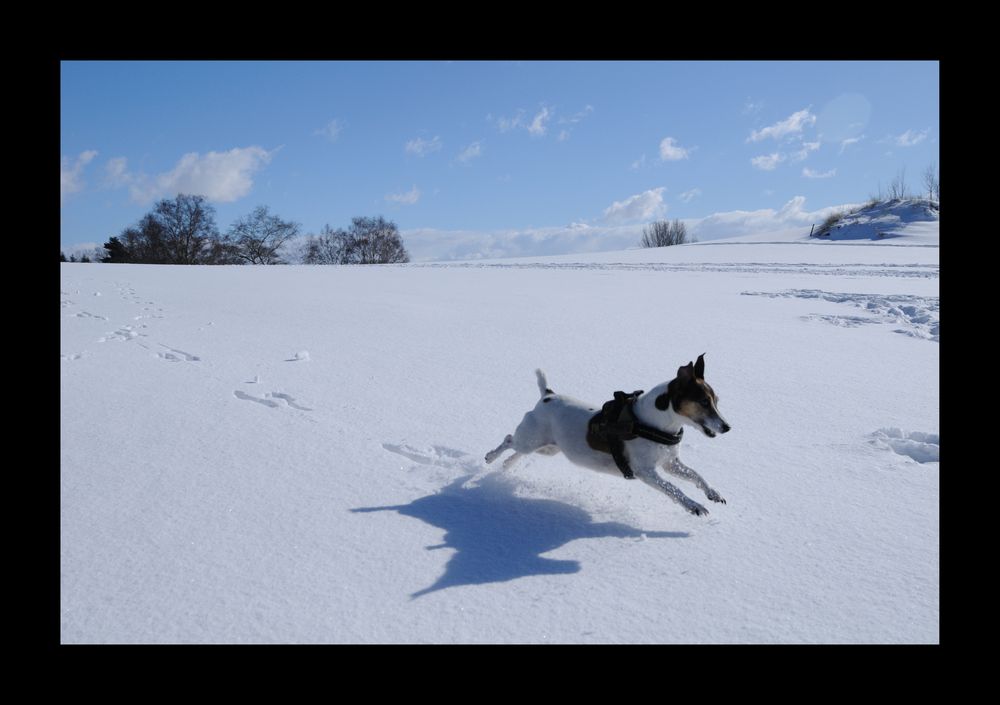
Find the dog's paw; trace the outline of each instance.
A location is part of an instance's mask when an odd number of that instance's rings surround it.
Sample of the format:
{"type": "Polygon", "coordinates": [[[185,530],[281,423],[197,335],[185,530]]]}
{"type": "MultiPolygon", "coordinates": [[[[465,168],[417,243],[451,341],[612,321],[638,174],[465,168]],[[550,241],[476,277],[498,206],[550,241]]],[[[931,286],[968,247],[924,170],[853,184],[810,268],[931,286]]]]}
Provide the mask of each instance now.
{"type": "Polygon", "coordinates": [[[726,504],[726,500],[715,490],[710,488],[706,493],[707,498],[712,501],[721,503],[726,504]]]}
{"type": "Polygon", "coordinates": [[[709,511],[703,506],[699,504],[694,502],[690,502],[689,504],[685,504],[685,508],[692,514],[696,516],[704,516],[709,514],[709,511]]]}

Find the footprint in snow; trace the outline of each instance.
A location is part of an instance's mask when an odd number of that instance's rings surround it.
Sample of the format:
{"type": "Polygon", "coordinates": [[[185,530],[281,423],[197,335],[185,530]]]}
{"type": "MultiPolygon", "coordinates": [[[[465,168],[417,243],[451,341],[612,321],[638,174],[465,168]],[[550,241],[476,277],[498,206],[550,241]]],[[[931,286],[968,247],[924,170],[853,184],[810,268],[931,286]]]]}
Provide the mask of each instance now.
{"type": "Polygon", "coordinates": [[[200,361],[200,357],[188,353],[177,349],[175,349],[161,343],[162,347],[167,348],[168,352],[157,353],[158,358],[173,362],[182,362],[180,361],[196,362],[200,361]]]}
{"type": "Polygon", "coordinates": [[[482,469],[483,465],[479,457],[451,448],[441,445],[432,445],[428,447],[417,448],[404,444],[396,444],[382,443],[383,449],[423,465],[432,465],[440,467],[459,469],[470,475],[482,469]]]}
{"type": "Polygon", "coordinates": [[[872,434],[873,438],[872,443],[877,447],[886,448],[900,455],[906,456],[919,463],[939,462],[939,435],[920,432],[905,432],[898,428],[893,427],[881,429],[872,434]]]}
{"type": "Polygon", "coordinates": [[[288,394],[277,392],[266,392],[263,399],[246,393],[240,390],[234,390],[233,395],[238,399],[250,401],[267,406],[271,408],[277,408],[283,405],[281,402],[292,408],[303,411],[311,411],[312,409],[301,405],[296,402],[295,398],[288,394]],[[275,401],[276,399],[281,401],[275,401]]]}

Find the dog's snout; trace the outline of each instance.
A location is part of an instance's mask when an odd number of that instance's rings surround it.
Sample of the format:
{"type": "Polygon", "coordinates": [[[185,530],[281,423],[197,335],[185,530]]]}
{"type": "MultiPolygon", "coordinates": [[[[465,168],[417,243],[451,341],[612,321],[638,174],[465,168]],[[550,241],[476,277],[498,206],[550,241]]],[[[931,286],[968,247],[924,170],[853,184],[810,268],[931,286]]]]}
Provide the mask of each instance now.
{"type": "Polygon", "coordinates": [[[723,423],[720,429],[721,434],[722,433],[726,433],[731,430],[731,426],[724,422],[723,423]]]}

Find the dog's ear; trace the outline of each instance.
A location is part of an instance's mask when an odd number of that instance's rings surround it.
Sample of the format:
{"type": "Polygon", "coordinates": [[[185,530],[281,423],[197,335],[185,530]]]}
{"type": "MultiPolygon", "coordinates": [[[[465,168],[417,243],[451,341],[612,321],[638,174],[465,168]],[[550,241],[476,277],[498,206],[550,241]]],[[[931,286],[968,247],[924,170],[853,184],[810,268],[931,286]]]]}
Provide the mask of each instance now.
{"type": "Polygon", "coordinates": [[[694,377],[694,367],[692,362],[689,362],[686,366],[679,367],[677,374],[677,379],[680,383],[685,385],[691,382],[694,377]]]}
{"type": "Polygon", "coordinates": [[[694,366],[694,374],[697,379],[704,379],[704,352],[698,358],[694,366]]]}

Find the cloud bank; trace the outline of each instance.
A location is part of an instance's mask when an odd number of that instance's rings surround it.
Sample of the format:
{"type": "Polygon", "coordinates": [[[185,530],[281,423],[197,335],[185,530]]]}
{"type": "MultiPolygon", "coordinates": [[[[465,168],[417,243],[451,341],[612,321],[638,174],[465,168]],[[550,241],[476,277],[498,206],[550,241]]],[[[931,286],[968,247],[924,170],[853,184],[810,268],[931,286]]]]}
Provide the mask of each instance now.
{"type": "MultiPolygon", "coordinates": [[[[638,247],[643,227],[648,221],[628,223],[614,222],[606,218],[598,224],[576,223],[564,226],[487,231],[465,230],[442,230],[423,228],[404,230],[401,234],[413,261],[435,261],[472,260],[625,250],[638,247]]],[[[691,234],[701,242],[725,238],[801,229],[803,235],[807,235],[811,224],[821,222],[830,213],[856,204],[833,206],[810,211],[805,208],[805,196],[795,196],[779,209],[719,212],[703,218],[683,220],[691,234]]],[[[655,210],[657,195],[662,199],[662,189],[654,189],[612,205],[604,213],[639,213],[645,208],[655,210]]]]}

